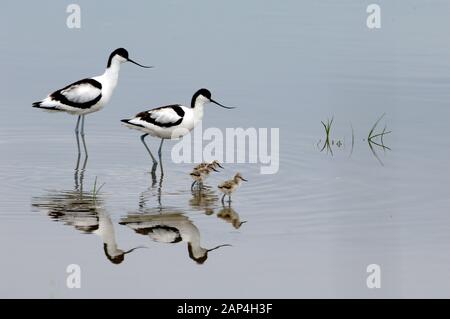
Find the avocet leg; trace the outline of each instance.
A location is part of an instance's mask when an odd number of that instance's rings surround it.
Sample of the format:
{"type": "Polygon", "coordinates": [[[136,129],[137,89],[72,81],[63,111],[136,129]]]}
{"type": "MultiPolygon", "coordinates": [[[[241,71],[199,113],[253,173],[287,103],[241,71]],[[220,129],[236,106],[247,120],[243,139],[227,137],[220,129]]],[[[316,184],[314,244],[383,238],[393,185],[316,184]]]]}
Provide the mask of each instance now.
{"type": "Polygon", "coordinates": [[[77,144],[78,154],[78,163],[76,169],[78,169],[79,162],[81,150],[80,150],[79,133],[79,127],[81,116],[82,115],[78,116],[77,123],[75,128],[75,132],[77,144]]]}
{"type": "Polygon", "coordinates": [[[161,153],[163,143],[164,141],[164,139],[161,139],[160,148],[159,146],[158,152],[159,160],[161,171],[161,175],[164,175],[162,160],[162,151],[161,153]]]}
{"type": "Polygon", "coordinates": [[[84,148],[85,152],[86,158],[88,157],[88,153],[86,144],[85,139],[84,125],[85,123],[85,115],[82,115],[81,120],[81,135],[84,148]]]}
{"type": "Polygon", "coordinates": [[[149,135],[146,133],[147,134],[143,134],[140,138],[145,147],[150,155],[153,161],[154,165],[155,169],[156,168],[155,165],[156,167],[157,162],[154,157],[149,148],[145,142],[145,137],[149,135]]]}

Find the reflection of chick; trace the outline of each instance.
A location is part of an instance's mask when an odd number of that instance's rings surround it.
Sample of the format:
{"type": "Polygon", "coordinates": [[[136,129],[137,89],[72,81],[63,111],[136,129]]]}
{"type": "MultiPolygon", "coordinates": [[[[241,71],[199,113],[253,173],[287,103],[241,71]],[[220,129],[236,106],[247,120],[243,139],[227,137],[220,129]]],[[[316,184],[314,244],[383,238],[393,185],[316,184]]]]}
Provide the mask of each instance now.
{"type": "Polygon", "coordinates": [[[236,173],[233,179],[229,180],[226,181],[218,185],[219,190],[224,194],[222,197],[222,204],[224,201],[224,199],[227,194],[229,198],[229,202],[231,202],[231,195],[239,186],[241,181],[248,181],[242,177],[240,173],[236,173]]]}
{"type": "Polygon", "coordinates": [[[224,207],[217,213],[217,217],[218,217],[233,225],[234,228],[238,229],[247,221],[240,221],[240,217],[239,216],[234,209],[229,206],[228,207],[224,207]]]}
{"type": "Polygon", "coordinates": [[[194,181],[191,186],[191,190],[193,190],[194,185],[197,184],[200,190],[201,188],[202,190],[204,180],[209,176],[212,171],[219,172],[215,169],[214,164],[210,163],[203,167],[199,168],[194,168],[194,169],[190,174],[194,181]]]}

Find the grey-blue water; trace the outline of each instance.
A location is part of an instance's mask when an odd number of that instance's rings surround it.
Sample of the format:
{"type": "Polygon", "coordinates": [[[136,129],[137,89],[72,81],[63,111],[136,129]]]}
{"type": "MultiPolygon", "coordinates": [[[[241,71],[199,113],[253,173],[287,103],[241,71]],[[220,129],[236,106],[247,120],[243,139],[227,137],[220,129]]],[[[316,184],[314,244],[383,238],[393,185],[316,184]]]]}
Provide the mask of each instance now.
{"type": "MultiPolygon", "coordinates": [[[[77,1],[81,8],[81,30],[66,27],[68,1],[3,1],[0,16],[1,61],[0,172],[0,297],[74,298],[79,297],[215,298],[268,297],[450,297],[450,221],[449,172],[450,142],[448,132],[450,113],[450,3],[446,1],[377,1],[381,8],[381,29],[370,30],[366,25],[366,8],[373,1],[121,1],[77,1]],[[239,108],[231,111],[207,105],[202,128],[280,128],[280,164],[278,174],[260,175],[260,164],[224,164],[225,169],[209,178],[210,191],[191,193],[189,172],[195,164],[174,164],[169,153],[175,142],[167,142],[163,150],[164,178],[152,181],[150,160],[138,138],[139,134],[123,127],[119,120],[160,105],[189,102],[193,92],[202,86],[210,89],[217,100],[239,108]],[[147,71],[129,63],[122,66],[119,84],[110,103],[103,110],[87,117],[86,128],[89,157],[85,169],[76,171],[77,157],[74,129],[76,118],[66,114],[50,114],[30,107],[31,103],[75,80],[103,73],[109,53],[117,47],[126,47],[134,60],[157,67],[147,71]],[[230,206],[221,204],[216,185],[238,171],[250,181],[237,191],[230,206]],[[372,263],[381,266],[381,288],[368,289],[366,267],[372,263]],[[68,289],[66,266],[77,263],[81,269],[81,288],[68,289]],[[374,133],[393,131],[374,143],[366,141],[370,128],[384,114],[374,133]],[[321,121],[333,118],[329,147],[320,152],[326,136],[321,121]],[[222,244],[230,244],[196,259],[191,246],[209,249],[222,244]],[[166,228],[155,234],[151,225],[165,223],[166,228]],[[111,255],[111,251],[124,251],[144,245],[128,254],[111,255]],[[96,196],[92,194],[96,178],[96,189],[104,184],[96,196]],[[181,235],[175,237],[170,227],[177,228],[181,235]]],[[[159,141],[149,138],[150,147],[156,152],[159,141]]]]}

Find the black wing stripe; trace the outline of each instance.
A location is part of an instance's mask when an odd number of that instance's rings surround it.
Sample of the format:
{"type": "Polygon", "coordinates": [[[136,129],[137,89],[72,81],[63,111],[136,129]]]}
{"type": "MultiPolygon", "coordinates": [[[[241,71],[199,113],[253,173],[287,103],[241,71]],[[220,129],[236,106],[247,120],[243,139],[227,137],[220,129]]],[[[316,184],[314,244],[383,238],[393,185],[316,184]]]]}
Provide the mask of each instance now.
{"type": "Polygon", "coordinates": [[[84,84],[89,84],[101,90],[102,86],[100,82],[96,81],[97,80],[87,78],[73,83],[61,89],[54,92],[50,95],[51,98],[63,104],[73,107],[83,109],[87,109],[96,104],[101,99],[102,95],[103,94],[99,94],[95,99],[81,103],[74,102],[67,99],[61,92],[71,87],[72,86],[84,84]]]}
{"type": "Polygon", "coordinates": [[[159,110],[167,108],[170,108],[175,111],[178,116],[181,118],[174,122],[161,123],[159,122],[155,119],[151,117],[151,112],[147,112],[147,111],[137,114],[136,117],[138,117],[142,120],[149,123],[153,124],[153,125],[166,128],[179,125],[183,120],[183,117],[185,113],[183,109],[181,108],[179,104],[174,104],[176,105],[170,105],[164,106],[154,109],[155,110],[159,110]]]}

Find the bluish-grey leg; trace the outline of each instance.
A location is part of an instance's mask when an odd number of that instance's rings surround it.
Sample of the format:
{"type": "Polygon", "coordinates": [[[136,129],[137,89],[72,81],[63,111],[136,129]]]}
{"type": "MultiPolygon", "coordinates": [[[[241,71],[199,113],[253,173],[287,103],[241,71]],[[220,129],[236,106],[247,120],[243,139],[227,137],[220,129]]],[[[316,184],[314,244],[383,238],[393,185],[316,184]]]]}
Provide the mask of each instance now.
{"type": "Polygon", "coordinates": [[[157,162],[150,150],[146,143],[145,142],[145,137],[149,135],[146,133],[147,134],[143,134],[140,138],[145,147],[150,155],[153,161],[155,167],[155,164],[157,164],[157,162]]]}
{"type": "Polygon", "coordinates": [[[162,147],[164,139],[161,139],[160,148],[159,146],[158,152],[159,160],[161,171],[161,176],[165,175],[164,174],[162,160],[162,147]]]}
{"type": "Polygon", "coordinates": [[[81,122],[81,135],[84,148],[85,152],[86,158],[88,157],[88,153],[86,144],[85,139],[84,125],[85,123],[85,115],[82,115],[81,122]]]}
{"type": "Polygon", "coordinates": [[[81,154],[79,138],[79,127],[81,116],[78,116],[77,123],[75,128],[75,132],[77,145],[77,150],[78,150],[76,166],[74,172],[75,189],[78,189],[79,187],[78,175],[79,169],[80,160],[81,154]]]}
{"type": "Polygon", "coordinates": [[[77,142],[78,158],[77,168],[78,170],[79,161],[81,153],[80,147],[79,136],[79,127],[81,116],[82,115],[78,116],[77,123],[75,129],[76,140],[77,142]]]}

